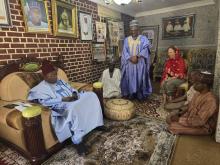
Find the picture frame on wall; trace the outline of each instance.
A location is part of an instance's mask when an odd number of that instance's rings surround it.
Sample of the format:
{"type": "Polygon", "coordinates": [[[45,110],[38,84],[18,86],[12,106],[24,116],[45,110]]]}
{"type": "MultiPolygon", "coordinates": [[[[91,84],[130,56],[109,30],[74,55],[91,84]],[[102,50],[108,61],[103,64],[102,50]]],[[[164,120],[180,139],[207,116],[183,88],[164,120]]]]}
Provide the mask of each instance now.
{"type": "Polygon", "coordinates": [[[78,36],[78,24],[77,9],[75,5],[74,5],[70,2],[68,2],[60,0],[52,0],[52,11],[53,25],[54,35],[57,36],[72,37],[77,38],[78,36]]]}
{"type": "Polygon", "coordinates": [[[150,63],[153,64],[157,55],[158,44],[159,32],[159,25],[156,25],[152,26],[141,26],[140,29],[141,34],[146,36],[148,39],[151,45],[150,50],[151,53],[150,58],[150,63]]]}
{"type": "Polygon", "coordinates": [[[154,25],[156,26],[141,26],[139,27],[140,31],[141,34],[146,36],[150,42],[151,46],[151,50],[154,51],[156,51],[158,46],[159,29],[159,25],[154,25]]]}
{"type": "Polygon", "coordinates": [[[93,60],[96,61],[100,62],[102,61],[106,61],[106,50],[105,43],[92,43],[92,52],[93,60]]]}
{"type": "Polygon", "coordinates": [[[108,30],[109,34],[110,46],[118,46],[118,43],[120,38],[119,27],[118,22],[112,21],[108,21],[108,30]]]}
{"type": "Polygon", "coordinates": [[[176,16],[172,17],[162,18],[162,39],[172,39],[176,38],[191,37],[193,38],[194,36],[195,17],[195,14],[187,14],[189,15],[176,16]]]}
{"type": "Polygon", "coordinates": [[[106,23],[102,22],[100,22],[96,21],[96,34],[97,42],[105,42],[106,38],[106,23]]]}
{"type": "Polygon", "coordinates": [[[22,9],[23,13],[23,16],[25,24],[25,28],[26,32],[37,33],[51,33],[51,28],[49,19],[48,14],[48,10],[47,1],[43,0],[21,0],[22,9]]]}
{"type": "Polygon", "coordinates": [[[7,0],[1,0],[0,3],[0,27],[10,27],[12,25],[11,20],[11,15],[9,5],[9,1],[7,0]]]}
{"type": "Polygon", "coordinates": [[[91,41],[93,39],[93,35],[92,20],[92,15],[84,12],[79,12],[79,22],[80,36],[81,40],[86,41],[91,41]]]}

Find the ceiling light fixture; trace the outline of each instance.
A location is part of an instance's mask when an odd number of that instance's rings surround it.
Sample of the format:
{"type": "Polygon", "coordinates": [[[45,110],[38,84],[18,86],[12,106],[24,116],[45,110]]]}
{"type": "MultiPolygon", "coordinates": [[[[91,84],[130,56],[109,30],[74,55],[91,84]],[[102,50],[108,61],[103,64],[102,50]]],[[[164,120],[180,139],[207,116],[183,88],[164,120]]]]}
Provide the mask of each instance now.
{"type": "Polygon", "coordinates": [[[129,4],[132,0],[112,0],[118,5],[125,5],[129,4]]]}
{"type": "Polygon", "coordinates": [[[114,0],[104,0],[105,4],[109,5],[113,3],[111,2],[114,0]]]}

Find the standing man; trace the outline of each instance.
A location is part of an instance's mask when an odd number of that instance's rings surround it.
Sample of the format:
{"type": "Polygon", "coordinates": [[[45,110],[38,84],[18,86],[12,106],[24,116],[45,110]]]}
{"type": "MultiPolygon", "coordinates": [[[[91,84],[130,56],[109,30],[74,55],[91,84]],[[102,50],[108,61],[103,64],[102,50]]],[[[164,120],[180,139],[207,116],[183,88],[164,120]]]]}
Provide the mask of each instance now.
{"type": "Polygon", "coordinates": [[[149,49],[150,45],[149,40],[145,37],[147,36],[139,35],[138,32],[138,24],[137,20],[134,20],[130,22],[130,30],[131,36],[127,37],[124,42],[124,44],[121,61],[121,67],[122,71],[121,76],[122,76],[121,83],[122,96],[130,98],[130,99],[137,98],[140,100],[144,99],[152,93],[152,89],[151,85],[149,72],[150,64],[150,53],[149,49]]]}

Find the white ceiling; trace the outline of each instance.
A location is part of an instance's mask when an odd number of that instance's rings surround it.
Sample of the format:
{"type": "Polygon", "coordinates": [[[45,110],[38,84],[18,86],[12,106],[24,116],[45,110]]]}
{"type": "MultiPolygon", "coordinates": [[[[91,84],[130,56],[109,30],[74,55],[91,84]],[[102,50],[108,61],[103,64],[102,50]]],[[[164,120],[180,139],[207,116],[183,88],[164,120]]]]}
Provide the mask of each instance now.
{"type": "Polygon", "coordinates": [[[143,14],[147,14],[147,16],[150,12],[159,11],[157,12],[164,10],[172,8],[173,8],[174,11],[176,6],[177,10],[178,8],[182,8],[184,5],[188,8],[197,6],[201,6],[213,4],[215,0],[142,0],[142,3],[138,3],[133,0],[132,1],[130,4],[122,6],[117,5],[114,3],[110,5],[106,5],[103,0],[90,0],[92,1],[105,6],[114,10],[122,12],[130,15],[133,16],[139,17],[145,15],[143,14]]]}

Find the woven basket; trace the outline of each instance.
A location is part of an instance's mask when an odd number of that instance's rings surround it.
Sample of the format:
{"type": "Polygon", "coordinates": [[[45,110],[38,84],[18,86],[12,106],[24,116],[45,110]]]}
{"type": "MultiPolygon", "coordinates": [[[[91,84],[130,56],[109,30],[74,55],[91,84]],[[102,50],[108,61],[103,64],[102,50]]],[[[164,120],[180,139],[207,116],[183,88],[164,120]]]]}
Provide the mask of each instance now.
{"type": "Polygon", "coordinates": [[[113,120],[120,120],[118,121],[124,120],[128,120],[132,118],[135,114],[135,110],[134,105],[131,101],[122,99],[112,99],[106,102],[104,112],[106,117],[113,120]]]}

